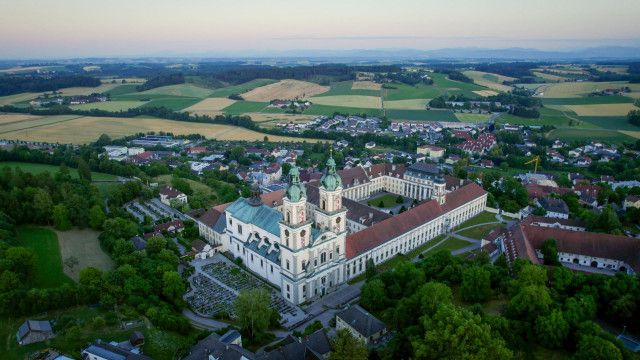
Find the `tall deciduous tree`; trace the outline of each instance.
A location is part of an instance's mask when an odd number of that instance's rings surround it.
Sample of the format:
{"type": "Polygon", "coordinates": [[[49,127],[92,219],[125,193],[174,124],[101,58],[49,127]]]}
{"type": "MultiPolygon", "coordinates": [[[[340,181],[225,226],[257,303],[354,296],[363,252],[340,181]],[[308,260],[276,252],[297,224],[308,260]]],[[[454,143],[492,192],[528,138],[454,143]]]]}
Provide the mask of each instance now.
{"type": "Polygon", "coordinates": [[[267,329],[271,319],[273,310],[269,307],[270,301],[270,297],[268,292],[263,288],[258,288],[245,291],[241,291],[234,304],[239,323],[241,328],[248,336],[253,337],[257,334],[267,329]]]}
{"type": "Polygon", "coordinates": [[[618,348],[611,342],[602,338],[595,336],[583,336],[579,341],[576,353],[574,359],[579,360],[622,360],[623,358],[622,354],[618,348]]]}
{"type": "Polygon", "coordinates": [[[536,334],[541,343],[548,347],[558,348],[562,346],[568,335],[569,331],[569,324],[564,318],[562,312],[559,310],[555,310],[547,316],[538,317],[535,326],[536,334]]]}
{"type": "Polygon", "coordinates": [[[92,174],[88,164],[87,163],[84,159],[80,158],[78,161],[78,173],[80,178],[89,182],[93,181],[92,180],[92,174]]]}
{"type": "Polygon", "coordinates": [[[97,230],[101,229],[103,224],[106,219],[106,216],[104,212],[100,206],[96,204],[96,205],[92,206],[90,210],[89,211],[89,223],[90,227],[97,230]]]}
{"type": "Polygon", "coordinates": [[[69,214],[68,210],[66,206],[62,204],[59,204],[55,206],[54,205],[52,214],[54,226],[57,230],[67,230],[71,228],[71,223],[69,219],[69,214]]]}
{"type": "Polygon", "coordinates": [[[491,294],[491,285],[490,272],[482,267],[476,266],[471,266],[463,271],[461,289],[461,294],[464,301],[469,302],[483,302],[487,301],[491,294]]]}
{"type": "Polygon", "coordinates": [[[368,351],[366,345],[361,341],[356,338],[346,329],[340,329],[332,342],[332,351],[329,356],[329,360],[342,360],[346,359],[353,360],[366,360],[368,357],[368,351]]]}
{"type": "Polygon", "coordinates": [[[185,291],[185,284],[183,280],[177,272],[173,271],[168,271],[163,274],[163,287],[162,291],[163,295],[173,302],[176,303],[180,303],[181,298],[185,291]]]}

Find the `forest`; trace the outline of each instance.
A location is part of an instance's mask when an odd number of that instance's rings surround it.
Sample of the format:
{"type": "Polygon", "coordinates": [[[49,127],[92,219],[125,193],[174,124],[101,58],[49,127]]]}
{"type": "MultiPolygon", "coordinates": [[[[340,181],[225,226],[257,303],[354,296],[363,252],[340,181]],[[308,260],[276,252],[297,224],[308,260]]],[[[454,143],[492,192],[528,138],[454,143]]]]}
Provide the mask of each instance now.
{"type": "Polygon", "coordinates": [[[640,288],[636,277],[620,274],[613,276],[587,274],[571,271],[557,264],[557,250],[551,238],[545,245],[545,259],[549,259],[543,267],[519,260],[509,266],[503,256],[491,265],[486,254],[480,253],[473,259],[464,259],[453,256],[447,251],[439,251],[415,264],[407,261],[399,264],[393,271],[378,273],[372,263],[368,263],[366,284],[362,288],[360,304],[378,316],[397,333],[386,347],[376,351],[376,357],[383,359],[513,359],[553,353],[572,355],[574,360],[635,359],[634,355],[612,334],[601,327],[602,322],[621,331],[624,325],[628,331],[637,331],[640,324],[636,321],[640,302],[640,288]]]}
{"type": "Polygon", "coordinates": [[[93,77],[76,75],[46,76],[29,75],[27,76],[0,76],[0,96],[10,95],[27,92],[37,92],[56,91],[63,88],[74,87],[96,87],[102,84],[100,80],[93,77]]]}

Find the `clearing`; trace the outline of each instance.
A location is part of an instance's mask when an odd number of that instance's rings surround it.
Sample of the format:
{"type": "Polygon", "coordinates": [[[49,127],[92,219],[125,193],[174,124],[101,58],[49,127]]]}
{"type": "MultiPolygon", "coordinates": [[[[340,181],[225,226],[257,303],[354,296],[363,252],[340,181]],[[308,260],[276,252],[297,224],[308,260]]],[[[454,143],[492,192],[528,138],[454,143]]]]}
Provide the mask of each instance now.
{"type": "Polygon", "coordinates": [[[352,85],[352,89],[355,90],[380,90],[381,88],[381,84],[373,82],[374,81],[354,81],[352,85]]]}
{"type": "Polygon", "coordinates": [[[340,95],[338,96],[328,96],[316,97],[309,99],[312,103],[321,105],[332,106],[350,107],[363,108],[371,108],[378,109],[382,106],[380,97],[373,96],[351,95],[340,95]]]}
{"type": "Polygon", "coordinates": [[[384,101],[384,107],[387,109],[410,110],[424,110],[431,99],[409,99],[405,100],[384,101]]]}
{"type": "Polygon", "coordinates": [[[630,103],[620,103],[616,104],[603,104],[581,105],[563,105],[567,108],[575,113],[580,116],[625,116],[632,110],[637,110],[639,109],[630,103]]]}
{"type": "Polygon", "coordinates": [[[242,97],[247,100],[257,102],[268,102],[275,99],[303,99],[329,91],[330,88],[326,86],[322,86],[314,83],[303,81],[287,79],[272,84],[259,87],[242,94],[242,97]]]}
{"type": "Polygon", "coordinates": [[[309,142],[328,141],[322,140],[270,135],[230,125],[197,123],[193,122],[183,122],[163,119],[145,118],[90,117],[86,116],[59,123],[23,130],[13,131],[4,133],[3,137],[7,139],[16,139],[31,141],[43,141],[73,144],[85,144],[96,141],[101,134],[106,134],[114,138],[118,138],[142,132],[142,133],[163,131],[179,135],[200,134],[206,137],[221,140],[263,141],[264,136],[268,136],[270,141],[283,142],[309,142]]]}
{"type": "Polygon", "coordinates": [[[207,98],[183,110],[197,115],[204,115],[213,116],[221,114],[221,110],[233,104],[236,101],[226,98],[207,98]]]}
{"type": "Polygon", "coordinates": [[[19,227],[17,230],[17,238],[19,245],[31,249],[35,256],[34,272],[32,282],[34,288],[53,288],[58,287],[66,283],[72,283],[71,279],[63,272],[62,267],[61,255],[57,238],[56,233],[48,229],[35,227],[19,227]]]}
{"type": "Polygon", "coordinates": [[[56,231],[63,263],[63,267],[64,273],[75,281],[79,281],[79,274],[82,269],[89,267],[93,267],[103,271],[107,271],[113,268],[113,262],[109,256],[101,249],[98,237],[100,232],[90,229],[75,229],[66,231],[56,231]],[[64,264],[71,258],[77,260],[77,264],[71,267],[64,264]]]}

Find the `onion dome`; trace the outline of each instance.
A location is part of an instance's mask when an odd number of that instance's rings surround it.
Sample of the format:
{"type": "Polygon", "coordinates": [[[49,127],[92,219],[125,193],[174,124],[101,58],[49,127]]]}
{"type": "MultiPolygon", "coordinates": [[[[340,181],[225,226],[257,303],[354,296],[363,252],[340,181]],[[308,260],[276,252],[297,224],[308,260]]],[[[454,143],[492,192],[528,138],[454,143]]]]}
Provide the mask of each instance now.
{"type": "Polygon", "coordinates": [[[298,202],[301,198],[306,197],[306,190],[304,186],[300,181],[300,174],[298,169],[295,165],[290,169],[289,174],[290,182],[288,187],[286,191],[286,195],[289,200],[293,202],[298,202]]]}
{"type": "Polygon", "coordinates": [[[330,156],[326,164],[327,168],[326,173],[322,176],[321,181],[322,186],[328,191],[335,191],[338,187],[342,187],[342,182],[340,177],[336,171],[336,163],[332,156],[330,156]]]}

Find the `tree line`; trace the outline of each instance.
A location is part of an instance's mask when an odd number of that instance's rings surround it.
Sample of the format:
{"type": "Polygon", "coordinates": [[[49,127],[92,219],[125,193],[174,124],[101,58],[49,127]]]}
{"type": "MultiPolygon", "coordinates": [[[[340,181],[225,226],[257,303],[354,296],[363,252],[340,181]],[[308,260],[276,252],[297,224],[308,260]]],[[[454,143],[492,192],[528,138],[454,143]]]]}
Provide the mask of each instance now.
{"type": "Polygon", "coordinates": [[[31,75],[25,76],[0,76],[0,96],[10,95],[27,92],[35,92],[56,91],[63,88],[74,87],[96,87],[101,85],[101,81],[95,77],[76,75],[49,76],[31,75]]]}

